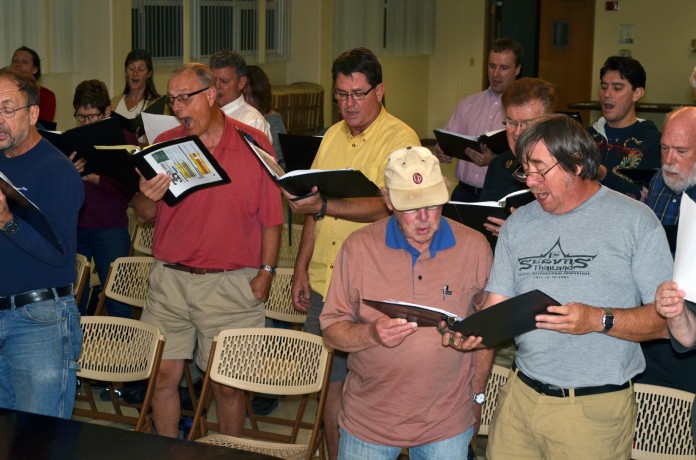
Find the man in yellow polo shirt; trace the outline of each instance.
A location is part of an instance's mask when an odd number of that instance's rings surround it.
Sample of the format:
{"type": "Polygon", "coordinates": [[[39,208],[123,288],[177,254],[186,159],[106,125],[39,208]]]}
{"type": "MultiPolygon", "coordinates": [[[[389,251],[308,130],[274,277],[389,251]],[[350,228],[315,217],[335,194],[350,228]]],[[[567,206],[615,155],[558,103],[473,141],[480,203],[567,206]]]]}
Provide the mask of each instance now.
{"type": "MultiPolygon", "coordinates": [[[[420,146],[419,138],[410,127],[387,112],[382,103],[385,89],[382,80],[381,64],[369,49],[357,48],[341,54],[334,62],[332,68],[333,92],[343,120],[331,127],[325,135],[313,164],[312,169],[334,169],[351,168],[359,170],[369,179],[380,187],[384,187],[384,171],[389,153],[409,145],[420,146]]],[[[298,309],[309,312],[304,330],[320,335],[319,318],[332,274],[335,258],[345,239],[355,230],[390,214],[381,197],[340,199],[328,198],[317,193],[295,201],[296,197],[283,191],[293,212],[306,214],[303,232],[294,271],[292,287],[293,302],[298,309]]],[[[346,354],[335,356],[324,418],[327,445],[331,459],[337,458],[338,446],[338,413],[340,409],[343,383],[347,374],[346,354]]]]}

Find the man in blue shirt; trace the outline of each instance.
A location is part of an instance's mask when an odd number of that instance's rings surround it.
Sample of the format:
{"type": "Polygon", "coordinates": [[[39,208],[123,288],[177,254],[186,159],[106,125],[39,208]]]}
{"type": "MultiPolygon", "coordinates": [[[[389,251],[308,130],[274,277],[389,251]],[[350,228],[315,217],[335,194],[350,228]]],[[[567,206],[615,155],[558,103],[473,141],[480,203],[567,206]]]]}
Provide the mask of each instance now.
{"type": "MultiPolygon", "coordinates": [[[[650,182],[647,203],[668,231],[668,237],[672,232],[676,238],[676,227],[678,223],[680,206],[683,192],[696,201],[696,123],[696,107],[683,107],[667,115],[661,140],[661,170],[656,173],[650,182]]],[[[660,339],[643,343],[642,347],[646,362],[646,371],[637,377],[636,382],[666,386],[696,393],[696,351],[680,352],[675,351],[667,339],[660,339]]]]}
{"type": "Polygon", "coordinates": [[[66,418],[71,417],[76,387],[76,363],[82,343],[79,314],[72,291],[72,284],[76,277],[75,265],[78,213],[84,198],[82,181],[71,161],[40,135],[36,128],[39,112],[39,89],[34,80],[7,69],[0,69],[0,172],[25,196],[40,209],[50,227],[46,232],[18,206],[11,204],[17,195],[7,186],[0,194],[0,250],[4,263],[0,265],[0,400],[1,407],[66,418]]]}

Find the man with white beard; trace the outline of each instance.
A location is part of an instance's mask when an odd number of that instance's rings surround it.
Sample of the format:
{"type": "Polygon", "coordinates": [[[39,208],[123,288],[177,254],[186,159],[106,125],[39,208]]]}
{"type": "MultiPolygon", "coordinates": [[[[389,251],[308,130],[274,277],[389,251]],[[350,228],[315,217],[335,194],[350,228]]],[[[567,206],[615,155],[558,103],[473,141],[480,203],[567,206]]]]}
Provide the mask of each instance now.
{"type": "Polygon", "coordinates": [[[664,225],[672,225],[678,223],[680,201],[682,192],[686,192],[692,199],[696,199],[696,132],[694,128],[696,120],[696,107],[683,107],[668,114],[666,119],[660,147],[662,167],[660,172],[655,175],[650,182],[647,203],[664,225]]]}
{"type": "MultiPolygon", "coordinates": [[[[680,204],[683,192],[696,201],[696,124],[696,107],[684,107],[674,111],[667,115],[660,144],[662,169],[650,181],[647,203],[664,226],[677,225],[679,218],[680,204]]],[[[641,344],[646,361],[646,371],[636,378],[636,382],[665,386],[696,393],[696,351],[675,350],[668,339],[659,339],[641,344]]],[[[669,284],[674,282],[665,282],[663,286],[669,284]]]]}

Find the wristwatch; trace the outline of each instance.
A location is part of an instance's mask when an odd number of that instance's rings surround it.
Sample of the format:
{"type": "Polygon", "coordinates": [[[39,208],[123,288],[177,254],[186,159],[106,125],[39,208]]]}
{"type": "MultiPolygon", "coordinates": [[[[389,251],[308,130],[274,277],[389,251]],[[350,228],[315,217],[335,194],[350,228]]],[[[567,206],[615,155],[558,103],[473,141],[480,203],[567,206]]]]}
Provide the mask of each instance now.
{"type": "Polygon", "coordinates": [[[603,329],[602,333],[606,334],[611,330],[614,325],[615,321],[615,318],[610,308],[604,308],[605,313],[603,317],[602,318],[602,323],[603,329]]]}
{"type": "Polygon", "coordinates": [[[268,265],[263,265],[259,269],[267,271],[272,274],[271,275],[275,276],[276,272],[276,267],[275,267],[268,265]]]}
{"type": "Polygon", "coordinates": [[[321,220],[325,217],[327,208],[327,202],[328,204],[327,197],[323,196],[321,197],[322,201],[322,206],[319,212],[315,213],[313,217],[315,221],[317,221],[321,220]]]}
{"type": "Polygon", "coordinates": [[[11,235],[17,232],[19,228],[19,224],[14,218],[10,220],[0,229],[3,233],[7,235],[11,235]]]}
{"type": "Polygon", "coordinates": [[[485,402],[485,394],[483,393],[476,393],[472,394],[472,399],[476,404],[481,405],[485,402]]]}

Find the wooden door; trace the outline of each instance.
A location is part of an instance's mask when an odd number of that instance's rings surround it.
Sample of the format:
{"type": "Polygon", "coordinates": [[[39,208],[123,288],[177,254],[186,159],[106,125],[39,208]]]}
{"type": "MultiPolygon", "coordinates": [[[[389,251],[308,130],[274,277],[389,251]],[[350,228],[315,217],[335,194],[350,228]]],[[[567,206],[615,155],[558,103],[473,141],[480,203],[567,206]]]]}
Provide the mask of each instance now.
{"type": "MultiPolygon", "coordinates": [[[[541,0],[539,24],[539,44],[538,76],[554,84],[556,89],[558,111],[568,111],[567,103],[594,100],[598,99],[598,95],[591,94],[593,79],[600,78],[592,73],[594,20],[595,0],[541,0]]],[[[584,126],[589,126],[592,122],[589,111],[581,111],[584,126]]]]}

